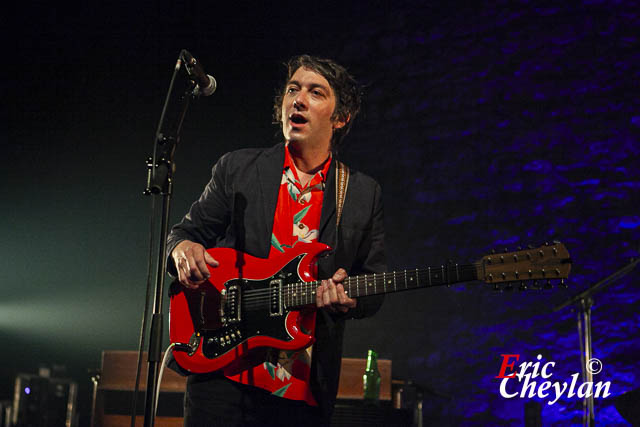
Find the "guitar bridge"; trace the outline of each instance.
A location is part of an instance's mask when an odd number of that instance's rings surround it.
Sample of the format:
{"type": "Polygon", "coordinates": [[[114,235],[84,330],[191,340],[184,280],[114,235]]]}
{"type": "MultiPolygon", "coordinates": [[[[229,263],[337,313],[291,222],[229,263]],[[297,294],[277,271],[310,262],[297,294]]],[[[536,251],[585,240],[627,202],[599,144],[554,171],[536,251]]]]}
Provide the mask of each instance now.
{"type": "Polygon", "coordinates": [[[279,316],[283,316],[283,311],[281,294],[282,288],[282,279],[274,279],[269,282],[269,313],[271,317],[279,316]]]}

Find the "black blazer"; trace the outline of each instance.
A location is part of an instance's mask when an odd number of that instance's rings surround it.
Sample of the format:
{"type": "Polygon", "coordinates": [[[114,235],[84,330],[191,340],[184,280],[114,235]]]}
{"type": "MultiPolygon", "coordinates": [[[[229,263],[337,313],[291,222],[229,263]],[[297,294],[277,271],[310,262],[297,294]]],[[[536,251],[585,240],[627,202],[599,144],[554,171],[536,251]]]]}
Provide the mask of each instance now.
{"type": "MultiPolygon", "coordinates": [[[[173,227],[168,238],[168,256],[179,242],[186,239],[200,243],[207,247],[230,247],[264,259],[269,253],[274,217],[284,161],[284,143],[265,149],[244,149],[224,154],[212,169],[212,177],[201,196],[192,206],[181,222],[173,227]]],[[[380,187],[372,178],[351,169],[339,231],[336,230],[335,161],[330,167],[324,196],[319,231],[319,241],[327,244],[334,249],[329,256],[320,259],[318,265],[319,279],[329,278],[341,266],[351,275],[386,271],[384,248],[383,213],[380,187]]],[[[322,309],[317,315],[316,334],[311,371],[312,390],[327,418],[331,414],[338,386],[345,319],[360,318],[374,314],[382,304],[382,296],[359,298],[356,308],[344,314],[334,314],[322,309]]],[[[170,256],[167,264],[170,275],[177,274],[170,256]]]]}

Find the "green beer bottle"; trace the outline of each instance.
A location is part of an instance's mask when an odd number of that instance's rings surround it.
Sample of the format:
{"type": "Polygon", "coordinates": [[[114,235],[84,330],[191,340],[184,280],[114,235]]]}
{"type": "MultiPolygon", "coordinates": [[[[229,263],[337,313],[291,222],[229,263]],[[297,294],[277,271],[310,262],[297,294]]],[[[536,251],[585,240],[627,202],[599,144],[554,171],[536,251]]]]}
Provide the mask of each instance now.
{"type": "Polygon", "coordinates": [[[381,382],[380,374],[378,370],[377,359],[377,353],[373,350],[369,349],[368,352],[366,368],[363,378],[363,384],[364,398],[365,402],[377,404],[379,400],[380,386],[380,380],[381,382]]]}

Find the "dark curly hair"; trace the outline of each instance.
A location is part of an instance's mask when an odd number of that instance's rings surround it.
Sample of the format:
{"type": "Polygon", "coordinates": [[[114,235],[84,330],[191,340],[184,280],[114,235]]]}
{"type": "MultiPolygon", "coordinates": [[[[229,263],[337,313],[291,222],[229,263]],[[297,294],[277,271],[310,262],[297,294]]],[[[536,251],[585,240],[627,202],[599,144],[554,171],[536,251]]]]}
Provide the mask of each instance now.
{"type": "Polygon", "coordinates": [[[301,67],[311,70],[323,76],[332,88],[336,98],[336,106],[332,118],[334,120],[345,120],[345,126],[334,130],[332,141],[332,148],[335,152],[348,133],[355,118],[360,109],[362,90],[356,81],[344,67],[329,59],[320,58],[308,55],[293,56],[285,65],[287,69],[287,76],[284,84],[276,94],[274,102],[274,124],[282,124],[282,103],[287,83],[289,82],[295,72],[301,67]]]}

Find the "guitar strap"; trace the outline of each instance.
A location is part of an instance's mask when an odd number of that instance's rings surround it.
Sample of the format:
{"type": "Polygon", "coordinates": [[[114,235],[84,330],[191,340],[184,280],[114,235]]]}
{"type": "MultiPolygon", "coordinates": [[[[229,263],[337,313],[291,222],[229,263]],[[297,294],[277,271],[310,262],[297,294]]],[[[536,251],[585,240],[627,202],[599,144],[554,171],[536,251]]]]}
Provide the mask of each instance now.
{"type": "Polygon", "coordinates": [[[336,237],[337,235],[338,227],[340,223],[344,202],[346,195],[348,186],[349,176],[349,168],[337,159],[336,162],[337,171],[336,178],[336,237]]]}

